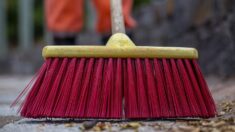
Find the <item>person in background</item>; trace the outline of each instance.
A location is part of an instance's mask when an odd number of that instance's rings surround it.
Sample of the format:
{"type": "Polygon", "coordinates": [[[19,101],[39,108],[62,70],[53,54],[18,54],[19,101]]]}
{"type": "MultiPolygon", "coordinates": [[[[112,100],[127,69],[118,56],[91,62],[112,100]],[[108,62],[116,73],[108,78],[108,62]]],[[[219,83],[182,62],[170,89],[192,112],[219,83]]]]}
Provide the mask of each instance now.
{"type": "MultiPolygon", "coordinates": [[[[84,0],[45,0],[45,8],[46,24],[49,31],[52,32],[53,36],[54,44],[59,45],[74,45],[76,42],[76,37],[77,35],[81,30],[84,24],[84,0]]],[[[102,43],[106,43],[111,34],[111,17],[110,4],[110,0],[93,0],[93,3],[96,10],[97,16],[96,27],[96,31],[101,34],[102,39],[102,43]]],[[[124,17],[125,25],[127,29],[127,33],[131,36],[130,30],[134,28],[136,26],[136,22],[132,17],[131,15],[133,0],[123,0],[123,13],[124,17]]]]}

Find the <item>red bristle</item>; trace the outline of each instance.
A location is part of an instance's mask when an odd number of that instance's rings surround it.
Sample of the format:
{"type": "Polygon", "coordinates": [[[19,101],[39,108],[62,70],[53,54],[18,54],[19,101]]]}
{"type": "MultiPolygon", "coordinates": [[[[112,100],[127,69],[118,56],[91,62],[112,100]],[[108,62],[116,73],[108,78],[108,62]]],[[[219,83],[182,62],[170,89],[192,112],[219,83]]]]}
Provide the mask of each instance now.
{"type": "MultiPolygon", "coordinates": [[[[81,117],[86,118],[90,118],[90,116],[88,112],[90,107],[89,105],[91,101],[94,101],[90,99],[92,99],[92,93],[93,93],[95,88],[94,87],[94,81],[96,76],[96,72],[98,67],[97,68],[98,64],[98,60],[95,58],[93,58],[94,60],[92,67],[92,69],[90,73],[91,74],[90,77],[87,87],[86,103],[85,108],[84,106],[85,111],[83,116],[81,117]]],[[[89,60],[89,58],[86,59],[89,60]]]]}
{"type": "Polygon", "coordinates": [[[44,111],[43,115],[48,116],[54,116],[52,112],[53,112],[53,109],[56,104],[55,105],[55,101],[58,96],[58,92],[60,89],[60,87],[59,87],[63,78],[63,75],[66,70],[66,63],[68,62],[64,61],[61,65],[61,67],[56,67],[60,69],[59,70],[55,78],[55,80],[50,81],[54,84],[51,85],[51,87],[46,87],[50,89],[51,89],[49,93],[49,95],[45,103],[45,107],[43,113],[44,111]]]}
{"type": "MultiPolygon", "coordinates": [[[[29,83],[17,97],[10,106],[10,107],[14,107],[15,106],[20,102],[24,95],[28,93],[30,89],[37,79],[42,77],[42,74],[43,76],[46,70],[46,65],[48,64],[44,63],[40,69],[30,81],[29,83]]],[[[26,102],[24,100],[21,104],[21,106],[24,106],[22,105],[26,102]]],[[[21,107],[19,107],[18,112],[20,111],[22,107],[21,107]]]]}
{"type": "Polygon", "coordinates": [[[56,96],[58,96],[57,101],[53,102],[55,103],[58,102],[57,105],[56,107],[55,105],[54,113],[55,111],[55,116],[60,117],[64,117],[65,115],[68,102],[71,96],[71,89],[74,77],[74,73],[76,64],[76,58],[75,58],[67,60],[70,62],[67,65],[68,68],[67,69],[62,77],[63,77],[63,80],[60,86],[60,93],[56,96]]]}
{"type": "Polygon", "coordinates": [[[103,89],[107,96],[103,96],[102,100],[103,99],[105,103],[103,104],[102,111],[107,111],[106,114],[105,118],[121,118],[122,110],[122,85],[121,74],[122,76],[121,69],[121,59],[112,59],[112,58],[108,60],[108,64],[106,69],[108,70],[106,74],[104,76],[103,89]],[[105,105],[106,104],[108,105],[105,105]]]}
{"type": "Polygon", "coordinates": [[[178,96],[181,108],[180,106],[180,108],[182,111],[181,117],[185,117],[190,116],[191,112],[190,114],[190,110],[186,95],[183,85],[183,83],[180,77],[178,69],[176,65],[176,59],[170,59],[172,71],[173,75],[172,76],[174,82],[175,90],[176,88],[176,93],[178,96]]]}
{"type": "MultiPolygon", "coordinates": [[[[38,101],[34,101],[37,102],[38,102],[38,106],[36,105],[35,104],[35,108],[33,112],[33,113],[37,113],[39,116],[43,116],[43,117],[47,115],[44,115],[44,111],[45,105],[48,100],[47,99],[49,96],[49,94],[51,90],[51,88],[54,82],[54,80],[58,74],[58,73],[60,69],[64,69],[65,72],[67,68],[68,59],[64,58],[66,59],[59,59],[58,63],[61,63],[61,65],[53,63],[49,69],[48,71],[48,75],[45,76],[45,79],[43,83],[44,84],[46,85],[42,85],[38,94],[38,101]]],[[[54,101],[53,103],[55,103],[54,101]]]]}
{"type": "Polygon", "coordinates": [[[39,117],[80,118],[127,118],[131,119],[144,118],[156,118],[195,117],[211,117],[216,115],[216,110],[214,102],[196,60],[180,59],[155,59],[132,59],[110,58],[106,59],[102,58],[48,58],[41,69],[31,81],[30,83],[17,98],[13,105],[15,105],[26,92],[31,88],[26,98],[20,107],[21,115],[26,117],[41,118],[39,117]]]}
{"type": "Polygon", "coordinates": [[[104,112],[102,108],[103,108],[103,103],[104,99],[102,98],[106,98],[103,96],[105,96],[104,92],[105,92],[104,88],[104,84],[107,77],[108,67],[107,69],[108,65],[108,60],[110,59],[104,59],[103,67],[103,71],[101,83],[100,95],[98,96],[98,100],[100,100],[96,103],[98,103],[97,108],[97,113],[98,117],[100,117],[104,118],[105,113],[104,112]]]}
{"type": "Polygon", "coordinates": [[[162,65],[159,64],[160,60],[156,59],[154,59],[154,63],[155,75],[156,86],[158,95],[160,108],[161,111],[160,112],[161,117],[168,117],[170,116],[168,102],[167,95],[165,90],[163,80],[164,82],[163,78],[163,74],[162,65]]]}
{"type": "Polygon", "coordinates": [[[41,71],[46,69],[45,66],[46,68],[46,64],[44,63],[40,71],[37,73],[36,74],[30,81],[28,85],[23,89],[17,97],[12,103],[10,106],[11,108],[17,105],[25,94],[26,94],[31,87],[31,86],[34,82],[36,79],[37,77],[38,79],[38,76],[41,71]]]}
{"type": "Polygon", "coordinates": [[[195,75],[193,71],[192,66],[190,63],[190,60],[186,59],[183,61],[185,62],[187,71],[189,75],[190,79],[192,83],[193,89],[194,87],[193,91],[194,89],[194,94],[196,95],[198,104],[199,104],[199,107],[201,111],[201,115],[199,116],[204,116],[205,118],[208,114],[204,101],[203,96],[202,98],[202,94],[198,85],[198,83],[196,79],[195,75]]]}
{"type": "Polygon", "coordinates": [[[107,106],[105,107],[103,104],[103,110],[107,110],[106,114],[106,118],[110,118],[112,117],[111,112],[112,111],[114,111],[114,109],[112,109],[112,104],[114,100],[112,97],[112,92],[114,89],[114,65],[113,58],[110,58],[109,60],[108,67],[109,71],[110,69],[109,74],[109,79],[106,81],[108,81],[107,85],[103,88],[106,89],[107,89],[107,99],[106,97],[105,102],[107,102],[107,106]]]}
{"type": "Polygon", "coordinates": [[[187,73],[184,65],[181,59],[178,59],[177,62],[177,64],[181,78],[183,82],[184,87],[186,94],[186,98],[187,96],[189,107],[190,105],[191,116],[199,116],[201,114],[200,111],[198,103],[197,105],[197,100],[193,90],[192,85],[190,82],[189,77],[187,73]]]}
{"type": "Polygon", "coordinates": [[[195,75],[198,81],[199,86],[201,90],[202,96],[204,99],[205,105],[207,109],[208,113],[208,117],[212,117],[216,115],[217,114],[216,109],[215,103],[212,97],[208,87],[205,80],[204,79],[204,78],[198,64],[196,60],[192,60],[192,63],[194,67],[195,73],[195,75]]]}
{"type": "MultiPolygon", "coordinates": [[[[144,103],[147,105],[149,104],[149,112],[147,117],[146,115],[146,118],[149,117],[155,118],[160,117],[160,111],[161,113],[159,102],[157,90],[154,75],[154,68],[152,63],[150,61],[152,60],[150,60],[146,58],[146,60],[145,58],[143,62],[145,65],[145,76],[143,77],[146,77],[145,82],[145,86],[147,86],[147,88],[145,90],[147,93],[148,100],[144,103]]],[[[146,93],[142,93],[140,94],[144,94],[146,93]]]]}
{"type": "Polygon", "coordinates": [[[67,108],[66,112],[66,116],[76,118],[74,117],[78,117],[77,107],[79,103],[78,101],[80,96],[81,90],[82,78],[85,76],[83,76],[85,64],[85,58],[80,58],[82,59],[78,59],[76,67],[77,67],[75,73],[74,81],[71,89],[71,91],[72,89],[71,94],[72,92],[71,97],[69,101],[70,101],[67,108]]]}
{"type": "Polygon", "coordinates": [[[118,59],[116,59],[114,66],[115,71],[114,76],[115,76],[114,83],[114,90],[113,88],[112,96],[111,96],[113,101],[112,102],[112,108],[111,113],[113,114],[111,114],[113,118],[121,118],[122,116],[122,102],[123,96],[122,91],[123,93],[122,85],[123,87],[122,83],[123,85],[122,78],[123,76],[122,72],[123,74],[122,65],[122,61],[119,57],[118,59]]]}
{"type": "Polygon", "coordinates": [[[106,118],[110,118],[111,117],[111,113],[110,111],[114,109],[111,108],[111,104],[113,100],[111,100],[111,93],[114,87],[113,68],[113,60],[114,59],[110,58],[108,60],[107,68],[105,69],[106,71],[104,74],[103,86],[101,87],[103,87],[102,104],[101,110],[100,117],[106,118]]]}
{"type": "Polygon", "coordinates": [[[66,71],[68,60],[65,60],[58,58],[54,60],[58,60],[57,64],[52,63],[51,67],[48,67],[47,74],[45,77],[43,82],[44,86],[43,84],[40,89],[42,90],[42,91],[39,91],[38,96],[38,100],[36,101],[34,101],[38,103],[38,106],[35,105],[35,109],[34,109],[33,113],[37,113],[40,116],[45,117],[49,116],[48,113],[44,113],[45,109],[49,103],[54,104],[56,103],[51,101],[53,100],[47,100],[52,96],[49,94],[54,94],[54,92],[50,91],[55,89],[52,89],[52,87],[54,84],[56,77],[58,77],[58,74],[61,70],[62,68],[62,71],[66,71]],[[43,91],[43,89],[45,93],[43,95],[43,91]],[[48,79],[46,76],[49,76],[48,79]]]}
{"type": "Polygon", "coordinates": [[[127,100],[129,100],[128,97],[129,97],[128,94],[128,85],[127,81],[128,83],[127,78],[128,80],[127,73],[127,61],[126,59],[122,59],[122,66],[123,72],[122,70],[123,76],[122,80],[123,82],[123,86],[122,84],[123,90],[123,95],[124,95],[123,99],[123,103],[122,105],[123,109],[122,113],[122,117],[127,117],[128,113],[129,113],[128,108],[127,106],[129,105],[127,100]]]}
{"type": "Polygon", "coordinates": [[[138,118],[137,114],[138,115],[139,115],[138,108],[137,98],[136,87],[136,81],[137,81],[135,77],[136,77],[134,61],[133,59],[128,58],[127,61],[127,78],[128,76],[127,81],[127,94],[125,95],[128,95],[124,97],[125,99],[125,103],[129,104],[127,105],[125,105],[126,111],[127,109],[126,113],[126,117],[129,118],[138,118]]]}
{"type": "Polygon", "coordinates": [[[44,74],[45,74],[43,80],[41,80],[40,84],[35,85],[37,84],[33,85],[38,88],[38,91],[35,91],[34,97],[33,95],[32,98],[29,99],[32,101],[30,105],[27,105],[28,109],[26,115],[26,116],[31,117],[39,117],[39,114],[34,112],[36,108],[37,109],[39,108],[37,107],[39,103],[40,99],[39,101],[39,91],[42,91],[42,87],[46,84],[43,84],[45,80],[46,76],[47,78],[49,74],[48,71],[49,67],[53,66],[52,65],[56,66],[54,65],[58,65],[59,60],[53,60],[52,58],[50,62],[50,59],[48,59],[47,62],[48,63],[47,68],[44,74]]]}
{"type": "Polygon", "coordinates": [[[43,65],[37,77],[37,79],[34,83],[30,91],[23,102],[20,106],[21,116],[26,116],[27,111],[31,109],[32,105],[33,98],[37,93],[37,92],[39,89],[44,77],[48,64],[49,66],[51,62],[51,59],[48,59],[43,65]]]}
{"type": "MultiPolygon", "coordinates": [[[[136,81],[137,79],[136,84],[137,82],[136,87],[137,85],[136,89],[137,95],[138,108],[139,118],[145,118],[150,117],[149,107],[147,98],[147,94],[150,92],[146,90],[148,90],[147,87],[146,80],[149,78],[145,78],[144,73],[144,67],[142,63],[143,63],[143,61],[139,59],[136,59],[136,81]]],[[[155,103],[154,105],[156,105],[155,103]]]]}
{"type": "Polygon", "coordinates": [[[92,87],[91,96],[87,111],[87,116],[91,118],[95,118],[98,117],[98,105],[100,100],[99,99],[100,96],[102,96],[101,88],[102,83],[102,79],[103,75],[102,74],[103,70],[104,60],[105,59],[101,58],[96,61],[95,60],[94,71],[93,79],[92,83],[93,81],[92,87]]]}
{"type": "Polygon", "coordinates": [[[169,65],[166,59],[162,59],[163,68],[164,72],[164,83],[167,94],[168,99],[170,116],[174,117],[178,115],[179,112],[175,110],[178,110],[178,105],[180,104],[178,104],[176,95],[173,87],[173,83],[171,79],[172,76],[169,68],[169,65]]]}
{"type": "Polygon", "coordinates": [[[50,79],[51,79],[55,69],[51,69],[49,68],[53,66],[58,66],[59,61],[58,59],[52,60],[54,59],[48,59],[47,61],[46,59],[47,67],[47,68],[44,74],[45,77],[39,82],[34,84],[34,86],[32,88],[33,94],[27,97],[26,101],[29,100],[30,100],[28,104],[27,102],[24,107],[26,109],[22,111],[26,117],[40,117],[38,109],[41,107],[39,104],[42,96],[46,93],[43,92],[45,92],[43,88],[46,85],[45,82],[46,81],[50,79]],[[48,70],[50,69],[50,73],[48,70]]]}
{"type": "Polygon", "coordinates": [[[81,91],[79,99],[78,109],[77,113],[78,111],[78,116],[81,117],[85,117],[86,108],[89,101],[88,97],[89,91],[90,81],[92,73],[94,61],[95,59],[93,58],[88,59],[86,60],[88,61],[86,67],[85,65],[84,78],[82,85],[81,86],[81,91]]]}

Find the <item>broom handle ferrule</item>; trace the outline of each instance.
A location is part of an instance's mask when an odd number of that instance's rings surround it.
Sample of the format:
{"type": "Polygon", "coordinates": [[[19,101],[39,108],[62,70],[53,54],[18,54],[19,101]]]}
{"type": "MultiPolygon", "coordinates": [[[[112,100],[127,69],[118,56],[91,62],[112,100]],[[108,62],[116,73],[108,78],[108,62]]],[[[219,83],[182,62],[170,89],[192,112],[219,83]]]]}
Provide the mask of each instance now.
{"type": "Polygon", "coordinates": [[[125,35],[125,30],[124,19],[122,11],[122,0],[110,0],[111,10],[112,26],[112,34],[119,33],[124,33],[125,35]]]}

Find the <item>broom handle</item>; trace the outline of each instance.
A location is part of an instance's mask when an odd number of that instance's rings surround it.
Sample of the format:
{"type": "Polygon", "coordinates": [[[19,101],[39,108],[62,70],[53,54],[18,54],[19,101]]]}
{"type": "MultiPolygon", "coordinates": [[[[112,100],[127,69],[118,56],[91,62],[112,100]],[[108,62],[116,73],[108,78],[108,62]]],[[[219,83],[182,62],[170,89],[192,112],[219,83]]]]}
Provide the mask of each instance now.
{"type": "Polygon", "coordinates": [[[112,34],[119,33],[125,33],[125,28],[123,15],[122,10],[122,0],[111,0],[110,4],[111,6],[111,12],[112,28],[112,34]]]}

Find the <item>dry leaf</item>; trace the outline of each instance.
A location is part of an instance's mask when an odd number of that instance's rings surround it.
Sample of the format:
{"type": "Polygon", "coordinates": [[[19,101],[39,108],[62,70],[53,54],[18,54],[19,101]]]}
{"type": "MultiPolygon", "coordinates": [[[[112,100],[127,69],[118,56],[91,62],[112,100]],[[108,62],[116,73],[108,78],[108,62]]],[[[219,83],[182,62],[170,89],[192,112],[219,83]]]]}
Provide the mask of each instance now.
{"type": "Polygon", "coordinates": [[[190,132],[199,132],[200,130],[200,128],[199,127],[187,126],[179,126],[179,128],[181,131],[190,132]]]}
{"type": "Polygon", "coordinates": [[[212,132],[220,132],[220,130],[216,128],[214,128],[213,127],[212,132]]]}
{"type": "Polygon", "coordinates": [[[181,132],[183,131],[178,128],[172,128],[171,131],[176,132],[181,132]]]}
{"type": "Polygon", "coordinates": [[[87,129],[83,126],[85,125],[82,125],[78,128],[81,130],[85,130],[87,129]]]}
{"type": "Polygon", "coordinates": [[[220,121],[218,122],[214,124],[213,123],[213,127],[220,127],[226,124],[226,122],[224,121],[220,121]]]}
{"type": "Polygon", "coordinates": [[[222,112],[223,111],[228,113],[231,112],[233,107],[235,104],[234,105],[233,101],[226,101],[221,104],[222,108],[222,112]]]}
{"type": "Polygon", "coordinates": [[[109,126],[102,122],[99,123],[95,126],[97,127],[101,130],[104,130],[109,129],[109,126]]]}
{"type": "Polygon", "coordinates": [[[134,128],[139,128],[141,126],[140,123],[136,122],[131,122],[133,123],[129,123],[128,126],[134,128]]]}
{"type": "Polygon", "coordinates": [[[189,123],[188,121],[188,125],[199,126],[201,125],[201,122],[197,121],[190,121],[189,123]]]}
{"type": "Polygon", "coordinates": [[[157,130],[159,130],[161,127],[158,125],[154,125],[156,126],[152,126],[157,130]]]}
{"type": "Polygon", "coordinates": [[[202,125],[205,126],[211,126],[216,122],[212,121],[209,121],[211,122],[202,122],[202,125]]]}
{"type": "Polygon", "coordinates": [[[66,127],[73,127],[74,125],[74,123],[67,123],[63,125],[66,127]]]}
{"type": "Polygon", "coordinates": [[[221,131],[226,132],[235,132],[235,126],[234,125],[232,126],[225,126],[220,129],[221,131]]]}
{"type": "Polygon", "coordinates": [[[91,129],[94,131],[102,131],[100,127],[96,126],[91,129]]]}
{"type": "Polygon", "coordinates": [[[195,129],[195,127],[189,126],[179,126],[178,128],[184,131],[193,131],[191,130],[195,129]]]}
{"type": "Polygon", "coordinates": [[[125,124],[120,127],[123,129],[130,129],[128,128],[133,129],[137,129],[142,125],[140,123],[136,122],[130,122],[132,123],[125,124]]]}
{"type": "Polygon", "coordinates": [[[198,127],[194,129],[193,128],[192,132],[200,132],[200,128],[198,127]]]}

